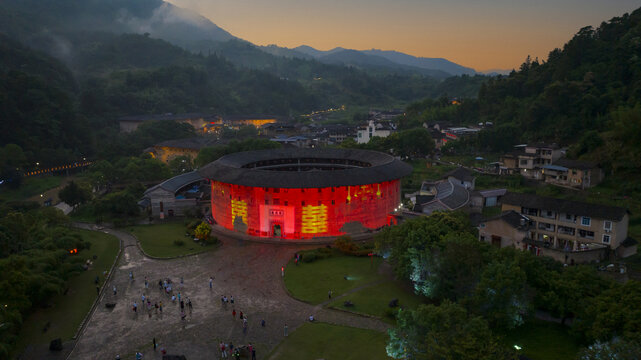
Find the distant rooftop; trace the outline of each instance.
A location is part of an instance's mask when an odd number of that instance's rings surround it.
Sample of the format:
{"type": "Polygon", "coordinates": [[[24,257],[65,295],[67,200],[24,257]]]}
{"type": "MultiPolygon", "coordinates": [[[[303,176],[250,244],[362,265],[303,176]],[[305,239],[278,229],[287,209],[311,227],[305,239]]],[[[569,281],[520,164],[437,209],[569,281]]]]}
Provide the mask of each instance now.
{"type": "Polygon", "coordinates": [[[561,213],[567,213],[580,216],[587,216],[602,219],[617,221],[621,221],[628,211],[624,208],[604,205],[580,202],[576,201],[545,197],[531,194],[508,192],[502,199],[503,204],[515,205],[530,208],[549,210],[561,213]]]}

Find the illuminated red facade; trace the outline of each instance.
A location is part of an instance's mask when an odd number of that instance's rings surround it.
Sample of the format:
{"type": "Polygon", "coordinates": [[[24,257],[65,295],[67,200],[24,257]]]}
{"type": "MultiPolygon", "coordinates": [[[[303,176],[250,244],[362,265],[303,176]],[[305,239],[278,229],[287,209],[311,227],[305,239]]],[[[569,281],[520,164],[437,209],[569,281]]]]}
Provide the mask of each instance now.
{"type": "Polygon", "coordinates": [[[401,203],[400,179],[413,171],[410,166],[387,154],[372,151],[339,149],[277,149],[236,153],[224,156],[200,169],[199,173],[211,183],[211,213],[216,223],[224,228],[253,236],[295,239],[336,236],[374,230],[395,223],[394,213],[401,203]]]}
{"type": "Polygon", "coordinates": [[[343,227],[357,227],[361,226],[371,229],[376,229],[390,224],[393,220],[391,215],[400,204],[400,180],[394,180],[375,184],[318,188],[265,188],[228,184],[216,181],[211,182],[212,215],[218,224],[228,229],[244,232],[250,235],[265,237],[278,237],[293,239],[341,235],[347,232],[343,227]]]}

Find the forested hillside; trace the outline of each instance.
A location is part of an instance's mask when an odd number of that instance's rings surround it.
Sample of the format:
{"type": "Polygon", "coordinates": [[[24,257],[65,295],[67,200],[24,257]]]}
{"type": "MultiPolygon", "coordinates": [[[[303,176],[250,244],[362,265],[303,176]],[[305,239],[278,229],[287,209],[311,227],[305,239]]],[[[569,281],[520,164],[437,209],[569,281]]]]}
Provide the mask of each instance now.
{"type": "Polygon", "coordinates": [[[552,50],[547,60],[527,59],[518,70],[508,76],[494,78],[482,85],[477,100],[470,99],[459,105],[436,103],[430,100],[415,104],[408,109],[411,115],[405,122],[436,121],[449,121],[466,124],[489,121],[494,123],[494,129],[482,131],[477,139],[461,144],[462,148],[484,151],[506,151],[516,144],[531,141],[555,142],[564,146],[570,146],[572,156],[589,158],[610,166],[615,170],[638,170],[641,165],[641,75],[641,9],[601,24],[598,28],[584,27],[561,49],[552,50]]]}

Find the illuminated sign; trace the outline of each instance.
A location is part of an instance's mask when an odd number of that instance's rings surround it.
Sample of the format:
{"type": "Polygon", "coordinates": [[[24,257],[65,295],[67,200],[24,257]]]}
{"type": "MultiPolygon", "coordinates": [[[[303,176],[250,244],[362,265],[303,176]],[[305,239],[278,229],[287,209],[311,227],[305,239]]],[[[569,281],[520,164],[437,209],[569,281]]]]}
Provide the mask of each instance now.
{"type": "Polygon", "coordinates": [[[310,234],[311,233],[322,233],[327,232],[327,206],[323,205],[315,206],[309,205],[302,208],[302,223],[301,232],[310,234]]]}
{"type": "Polygon", "coordinates": [[[282,210],[275,210],[271,209],[269,214],[271,215],[269,216],[284,216],[284,211],[282,210]]]}
{"type": "Polygon", "coordinates": [[[245,201],[239,200],[233,200],[232,198],[231,203],[231,211],[232,219],[236,219],[236,217],[240,216],[245,224],[247,224],[247,204],[245,201]]]}

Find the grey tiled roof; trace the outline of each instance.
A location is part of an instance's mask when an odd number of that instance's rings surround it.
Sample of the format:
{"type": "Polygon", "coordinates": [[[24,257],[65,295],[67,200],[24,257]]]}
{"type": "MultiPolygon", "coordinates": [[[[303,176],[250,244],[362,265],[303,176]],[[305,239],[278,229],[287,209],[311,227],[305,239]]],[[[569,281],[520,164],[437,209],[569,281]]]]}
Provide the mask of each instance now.
{"type": "Polygon", "coordinates": [[[146,194],[158,188],[161,188],[166,191],[175,193],[183,187],[190,184],[204,179],[197,171],[193,171],[188,173],[182,174],[171,178],[145,191],[145,195],[146,194]]]}
{"type": "Polygon", "coordinates": [[[462,167],[459,167],[443,175],[443,178],[453,177],[462,181],[471,182],[474,180],[474,176],[473,176],[471,171],[467,169],[462,167]]]}
{"type": "Polygon", "coordinates": [[[625,208],[566,200],[539,196],[531,194],[509,192],[502,198],[502,202],[506,204],[539,209],[549,210],[561,213],[567,213],[582,216],[587,216],[602,219],[617,221],[621,221],[627,212],[625,208]]]}
{"type": "Polygon", "coordinates": [[[410,174],[412,170],[411,166],[389,155],[379,152],[365,150],[325,148],[321,149],[280,149],[240,152],[224,156],[200,169],[199,172],[203,177],[225,183],[255,187],[288,188],[315,188],[360,185],[376,183],[399,179],[410,174]],[[334,159],[354,161],[370,165],[361,167],[350,167],[339,170],[279,171],[269,170],[262,168],[245,168],[246,165],[262,161],[269,161],[276,159],[291,160],[299,159],[303,160],[307,159],[330,160],[334,159]]]}
{"type": "Polygon", "coordinates": [[[586,161],[566,159],[567,158],[562,158],[555,161],[553,165],[564,167],[570,169],[576,169],[587,170],[599,167],[594,163],[586,161]]]}

